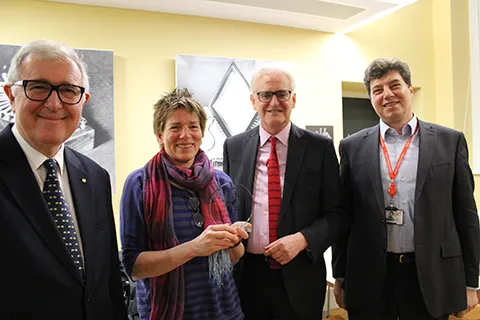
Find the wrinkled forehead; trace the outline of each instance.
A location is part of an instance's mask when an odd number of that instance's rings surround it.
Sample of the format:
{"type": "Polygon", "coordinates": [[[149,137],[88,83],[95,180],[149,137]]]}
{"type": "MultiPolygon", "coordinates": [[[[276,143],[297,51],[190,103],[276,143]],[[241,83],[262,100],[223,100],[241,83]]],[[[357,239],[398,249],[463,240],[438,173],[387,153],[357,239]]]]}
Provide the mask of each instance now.
{"type": "Polygon", "coordinates": [[[26,57],[23,61],[20,67],[19,73],[21,80],[43,80],[55,84],[68,83],[82,86],[84,85],[81,71],[77,64],[69,58],[47,59],[43,59],[33,54],[26,57]]]}
{"type": "Polygon", "coordinates": [[[400,83],[406,84],[405,80],[403,78],[399,72],[395,70],[392,70],[388,72],[383,76],[379,78],[375,79],[373,79],[370,83],[370,88],[374,88],[376,86],[387,85],[391,83],[398,82],[402,82],[400,83]]]}
{"type": "Polygon", "coordinates": [[[258,77],[256,81],[256,90],[258,91],[271,90],[269,91],[284,90],[291,90],[292,88],[290,80],[286,74],[282,72],[278,71],[271,71],[263,74],[258,77]]]}
{"type": "Polygon", "coordinates": [[[172,110],[170,112],[167,116],[165,123],[171,124],[174,123],[194,123],[199,122],[199,116],[195,111],[191,111],[184,107],[180,107],[172,110]]]}

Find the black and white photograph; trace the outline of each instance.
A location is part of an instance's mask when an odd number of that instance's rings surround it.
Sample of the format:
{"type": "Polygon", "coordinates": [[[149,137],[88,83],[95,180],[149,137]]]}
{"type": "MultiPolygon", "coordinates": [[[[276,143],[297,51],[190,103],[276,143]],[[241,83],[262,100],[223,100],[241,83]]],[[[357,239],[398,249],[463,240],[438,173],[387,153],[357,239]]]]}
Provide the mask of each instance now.
{"type": "MultiPolygon", "coordinates": [[[[84,49],[75,49],[87,64],[87,72],[89,76],[91,98],[85,105],[82,112],[82,117],[79,126],[71,137],[66,141],[66,145],[88,156],[97,162],[109,172],[112,184],[112,190],[115,190],[115,156],[114,133],[114,108],[113,75],[113,51],[84,49]]],[[[7,80],[7,73],[10,66],[10,61],[20,47],[19,45],[0,44],[0,131],[10,123],[15,123],[15,117],[7,97],[3,90],[3,86],[7,80]]]]}
{"type": "Polygon", "coordinates": [[[208,117],[205,133],[201,148],[206,152],[216,169],[222,169],[223,161],[223,144],[226,138],[244,132],[257,126],[260,120],[250,101],[250,81],[255,71],[263,67],[279,67],[288,70],[292,69],[292,63],[273,61],[201,56],[191,55],[176,55],[176,88],[187,88],[204,107],[208,117]]]}

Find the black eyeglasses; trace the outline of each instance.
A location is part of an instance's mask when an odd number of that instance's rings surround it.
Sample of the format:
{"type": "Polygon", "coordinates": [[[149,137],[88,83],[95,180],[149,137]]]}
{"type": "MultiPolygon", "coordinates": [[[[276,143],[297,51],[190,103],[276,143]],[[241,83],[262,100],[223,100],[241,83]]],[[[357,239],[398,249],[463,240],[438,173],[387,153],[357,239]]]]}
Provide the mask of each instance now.
{"type": "Polygon", "coordinates": [[[274,94],[280,102],[285,102],[289,100],[291,96],[292,91],[290,90],[280,90],[276,91],[263,91],[255,92],[259,98],[260,102],[269,102],[273,98],[274,94]]]}
{"type": "Polygon", "coordinates": [[[187,207],[192,213],[195,226],[201,229],[204,225],[204,218],[201,212],[200,211],[200,202],[199,198],[194,195],[192,195],[188,198],[187,203],[187,207]]]}
{"type": "Polygon", "coordinates": [[[80,86],[69,84],[53,85],[48,82],[39,80],[20,80],[13,83],[13,85],[19,85],[24,87],[24,91],[27,98],[33,101],[37,101],[38,102],[47,100],[51,95],[53,91],[56,91],[61,102],[70,105],[74,105],[80,102],[82,97],[85,92],[85,88],[80,86]]]}

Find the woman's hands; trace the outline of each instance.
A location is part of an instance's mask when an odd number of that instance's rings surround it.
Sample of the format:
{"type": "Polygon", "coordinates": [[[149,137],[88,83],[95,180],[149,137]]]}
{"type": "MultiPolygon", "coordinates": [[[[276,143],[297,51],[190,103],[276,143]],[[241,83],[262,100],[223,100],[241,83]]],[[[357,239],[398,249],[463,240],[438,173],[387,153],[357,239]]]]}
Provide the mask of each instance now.
{"type": "Polygon", "coordinates": [[[245,230],[251,230],[252,226],[250,223],[243,221],[238,221],[231,225],[231,226],[236,229],[238,237],[239,237],[238,242],[237,242],[233,245],[230,247],[229,252],[230,259],[233,264],[236,264],[240,259],[243,255],[245,251],[244,247],[241,241],[242,239],[244,240],[248,239],[249,235],[249,233],[245,230]]]}
{"type": "Polygon", "coordinates": [[[234,223],[231,226],[236,229],[238,237],[239,237],[238,241],[234,244],[234,246],[238,245],[240,242],[240,241],[248,239],[249,235],[249,233],[245,230],[251,230],[252,226],[250,223],[243,221],[238,221],[234,223]]]}
{"type": "Polygon", "coordinates": [[[249,238],[245,231],[235,227],[236,222],[234,225],[225,224],[213,225],[208,226],[198,237],[192,240],[193,250],[196,256],[208,256],[215,252],[220,250],[227,249],[239,242],[246,234],[246,238],[249,238]]]}

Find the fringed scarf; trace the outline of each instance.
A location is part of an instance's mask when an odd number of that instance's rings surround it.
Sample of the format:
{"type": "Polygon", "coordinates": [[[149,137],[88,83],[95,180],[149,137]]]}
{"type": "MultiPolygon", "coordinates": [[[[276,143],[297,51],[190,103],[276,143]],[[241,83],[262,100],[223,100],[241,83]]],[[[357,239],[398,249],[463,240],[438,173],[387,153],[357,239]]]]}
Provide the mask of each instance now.
{"type": "MultiPolygon", "coordinates": [[[[217,184],[214,178],[214,168],[205,154],[201,149],[197,154],[191,171],[180,168],[173,164],[162,148],[144,167],[145,175],[143,194],[145,219],[149,240],[149,249],[154,250],[165,250],[179,245],[174,228],[172,208],[172,196],[170,182],[190,191],[198,193],[201,206],[201,211],[204,218],[204,229],[213,224],[230,223],[229,215],[217,190],[217,184]]],[[[185,283],[183,265],[159,277],[150,278],[150,285],[151,309],[150,320],[181,320],[184,312],[185,298],[185,283]]],[[[219,256],[228,257],[227,253],[223,250],[208,257],[210,270],[213,264],[219,264],[219,256]]]]}

